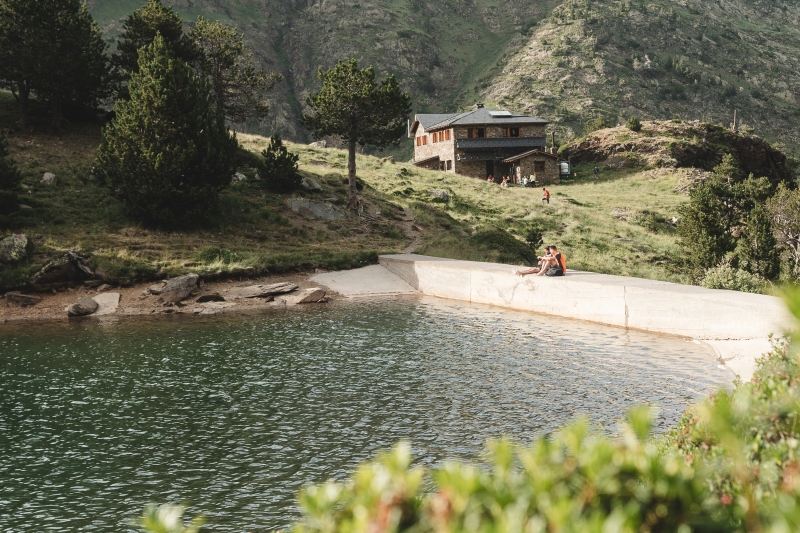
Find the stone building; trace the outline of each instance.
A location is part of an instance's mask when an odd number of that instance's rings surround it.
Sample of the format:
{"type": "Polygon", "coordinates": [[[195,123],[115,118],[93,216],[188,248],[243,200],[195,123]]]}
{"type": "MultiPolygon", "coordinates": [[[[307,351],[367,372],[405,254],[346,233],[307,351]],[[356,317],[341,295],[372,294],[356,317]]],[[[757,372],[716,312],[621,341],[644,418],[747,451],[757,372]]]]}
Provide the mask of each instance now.
{"type": "Polygon", "coordinates": [[[414,139],[415,149],[414,164],[420,167],[484,179],[491,175],[498,179],[504,176],[511,176],[516,184],[521,177],[535,176],[538,182],[550,183],[559,179],[563,159],[547,150],[545,128],[549,121],[540,118],[513,114],[507,111],[486,109],[482,104],[477,104],[476,109],[465,113],[447,114],[417,114],[409,130],[409,137],[414,139]]]}

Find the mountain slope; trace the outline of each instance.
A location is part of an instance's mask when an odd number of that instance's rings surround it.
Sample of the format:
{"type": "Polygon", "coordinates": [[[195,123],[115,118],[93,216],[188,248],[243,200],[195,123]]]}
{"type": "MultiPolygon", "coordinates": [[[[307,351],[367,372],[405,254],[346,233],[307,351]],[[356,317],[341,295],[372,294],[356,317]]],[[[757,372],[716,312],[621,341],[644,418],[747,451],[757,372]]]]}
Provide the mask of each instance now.
{"type": "Polygon", "coordinates": [[[796,60],[800,47],[800,4],[779,0],[720,0],[712,3],[701,0],[658,1],[622,0],[565,0],[546,21],[532,29],[530,36],[515,41],[499,71],[475,85],[474,91],[487,101],[546,116],[563,126],[562,132],[580,131],[586,121],[598,116],[622,123],[631,115],[644,119],[669,118],[696,119],[731,124],[735,109],[740,122],[755,128],[756,133],[772,141],[781,140],[795,153],[800,145],[799,117],[800,67],[796,60]]]}
{"type": "MultiPolygon", "coordinates": [[[[699,119],[729,124],[736,109],[742,122],[770,141],[783,141],[792,152],[800,150],[800,131],[795,125],[800,116],[800,65],[794,60],[800,53],[800,3],[786,0],[506,0],[266,0],[174,0],[175,9],[190,23],[200,14],[230,22],[243,31],[262,64],[285,75],[272,94],[272,113],[263,124],[248,124],[244,130],[262,133],[281,132],[286,138],[306,142],[310,139],[299,123],[306,96],[318,87],[317,69],[330,67],[339,59],[358,58],[362,65],[373,64],[381,75],[393,71],[414,98],[415,111],[452,111],[471,107],[477,100],[546,117],[556,122],[555,129],[565,134],[582,132],[586,121],[601,115],[613,122],[622,122],[632,114],[644,119],[699,119]]],[[[124,18],[144,0],[91,0],[90,7],[113,45],[124,18]]]]}

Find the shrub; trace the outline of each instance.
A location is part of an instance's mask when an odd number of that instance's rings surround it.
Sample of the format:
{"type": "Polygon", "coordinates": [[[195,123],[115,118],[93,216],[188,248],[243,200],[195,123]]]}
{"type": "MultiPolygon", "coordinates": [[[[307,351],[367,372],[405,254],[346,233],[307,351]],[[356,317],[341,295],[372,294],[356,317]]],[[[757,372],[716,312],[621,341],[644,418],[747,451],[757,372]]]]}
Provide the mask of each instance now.
{"type": "Polygon", "coordinates": [[[587,122],[584,127],[584,134],[587,135],[595,131],[611,127],[611,123],[605,118],[601,116],[599,116],[587,122]]]}
{"type": "Polygon", "coordinates": [[[263,161],[259,163],[259,174],[266,187],[277,193],[287,193],[299,187],[302,179],[298,171],[298,156],[290,152],[283,144],[280,136],[276,134],[271,137],[269,146],[262,153],[263,161]]]}
{"type": "Polygon", "coordinates": [[[208,87],[197,79],[190,66],[174,57],[162,38],[157,37],[150,46],[141,49],[139,56],[139,72],[131,74],[129,86],[130,100],[118,100],[115,105],[116,117],[104,130],[97,158],[98,175],[111,187],[112,193],[122,201],[126,214],[147,224],[166,227],[192,225],[205,220],[218,210],[218,193],[228,185],[235,170],[234,161],[237,142],[224,125],[224,120],[212,110],[208,87]]]}
{"type": "Polygon", "coordinates": [[[641,131],[642,125],[638,118],[636,116],[632,116],[627,120],[626,127],[632,131],[637,132],[641,131]]]}
{"type": "Polygon", "coordinates": [[[528,245],[532,248],[536,249],[543,244],[544,233],[542,229],[538,227],[533,227],[526,233],[525,239],[528,245]]]}
{"type": "Polygon", "coordinates": [[[0,214],[10,213],[18,208],[16,191],[22,179],[21,175],[14,162],[10,159],[7,145],[7,141],[5,137],[0,134],[0,214]]]}
{"type": "Polygon", "coordinates": [[[735,268],[728,264],[724,264],[707,270],[701,282],[701,286],[712,289],[723,289],[754,293],[761,293],[765,290],[766,284],[766,280],[759,276],[738,268],[735,268]]]}

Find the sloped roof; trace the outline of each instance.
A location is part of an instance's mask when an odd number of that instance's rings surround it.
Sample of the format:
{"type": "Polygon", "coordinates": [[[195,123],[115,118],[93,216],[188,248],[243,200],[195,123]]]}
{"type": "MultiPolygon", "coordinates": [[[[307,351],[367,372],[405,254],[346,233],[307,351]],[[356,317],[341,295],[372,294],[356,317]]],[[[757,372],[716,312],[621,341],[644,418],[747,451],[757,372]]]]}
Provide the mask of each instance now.
{"type": "Polygon", "coordinates": [[[535,155],[539,155],[544,156],[555,159],[561,161],[566,161],[566,159],[562,157],[555,154],[551,154],[541,150],[537,149],[521,153],[505,159],[501,162],[507,163],[511,163],[530,156],[535,155]]]}
{"type": "Polygon", "coordinates": [[[415,133],[417,128],[420,124],[428,131],[458,126],[485,126],[489,125],[500,126],[511,126],[537,124],[545,125],[551,122],[541,118],[516,114],[503,110],[496,110],[481,107],[467,112],[452,114],[416,114],[409,134],[415,133]]]}
{"type": "Polygon", "coordinates": [[[505,137],[503,138],[478,138],[470,139],[460,138],[456,139],[456,148],[467,150],[474,149],[492,149],[527,148],[542,147],[546,146],[546,137],[533,137],[511,138],[505,137]]]}

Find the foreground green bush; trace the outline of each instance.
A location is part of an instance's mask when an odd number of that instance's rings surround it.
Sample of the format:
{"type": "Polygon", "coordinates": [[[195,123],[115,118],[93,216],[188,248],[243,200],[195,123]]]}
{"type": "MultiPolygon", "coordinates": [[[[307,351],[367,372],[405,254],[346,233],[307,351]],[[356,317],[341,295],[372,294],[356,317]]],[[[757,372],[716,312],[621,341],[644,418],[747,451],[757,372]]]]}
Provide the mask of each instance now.
{"type": "MultiPolygon", "coordinates": [[[[305,517],[294,529],[296,533],[411,533],[660,532],[759,532],[786,533],[800,530],[800,365],[795,345],[777,342],[773,351],[762,359],[751,383],[738,384],[733,391],[720,391],[687,411],[677,427],[663,439],[650,438],[653,416],[649,408],[634,408],[621,428],[621,438],[611,438],[591,430],[586,421],[578,421],[552,437],[543,436],[526,447],[503,440],[489,443],[487,465],[452,461],[431,472],[412,465],[409,443],[401,443],[375,461],[360,466],[349,482],[310,486],[301,492],[300,501],[305,517]]],[[[786,299],[793,314],[800,319],[800,290],[786,299]]]]}

